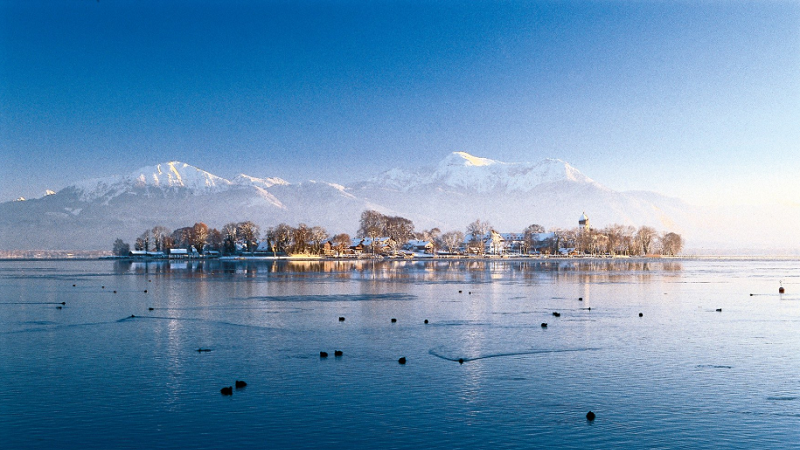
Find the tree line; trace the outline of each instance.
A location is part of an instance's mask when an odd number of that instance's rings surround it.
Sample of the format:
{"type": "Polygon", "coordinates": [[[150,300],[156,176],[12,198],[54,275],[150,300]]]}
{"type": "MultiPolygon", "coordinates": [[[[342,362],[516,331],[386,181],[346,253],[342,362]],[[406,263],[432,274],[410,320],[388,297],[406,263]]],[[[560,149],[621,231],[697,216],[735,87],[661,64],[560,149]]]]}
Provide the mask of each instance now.
{"type": "MultiPolygon", "coordinates": [[[[371,243],[364,251],[377,253],[376,243],[378,238],[388,238],[385,243],[395,252],[411,240],[430,242],[435,252],[478,254],[497,254],[510,252],[522,254],[538,253],[555,255],[567,251],[574,254],[607,255],[642,255],[659,254],[673,256],[680,253],[684,245],[682,237],[674,232],[659,233],[650,226],[636,227],[616,224],[600,229],[586,229],[579,227],[570,229],[552,228],[547,233],[542,225],[532,224],[524,229],[511,247],[490,223],[479,219],[469,224],[464,232],[456,230],[443,232],[438,228],[416,231],[412,220],[398,216],[389,216],[373,210],[364,210],[361,215],[356,237],[371,243]]],[[[223,255],[260,252],[275,255],[302,254],[320,255],[327,243],[331,252],[344,253],[351,246],[351,237],[345,233],[330,235],[323,227],[304,224],[293,226],[283,223],[263,230],[251,221],[227,223],[220,231],[199,221],[192,226],[170,230],[163,226],[156,226],[143,232],[134,242],[134,250],[143,251],[167,252],[175,248],[193,249],[201,253],[216,251],[223,255]]],[[[130,246],[118,238],[113,244],[113,254],[126,257],[130,251],[130,246]]]]}

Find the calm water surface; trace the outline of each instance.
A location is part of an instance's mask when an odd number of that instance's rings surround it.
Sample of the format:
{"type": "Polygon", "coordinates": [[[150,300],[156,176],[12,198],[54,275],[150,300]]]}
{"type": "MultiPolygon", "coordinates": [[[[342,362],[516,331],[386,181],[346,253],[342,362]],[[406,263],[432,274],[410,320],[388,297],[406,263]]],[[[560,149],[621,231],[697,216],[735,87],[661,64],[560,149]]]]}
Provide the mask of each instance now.
{"type": "Polygon", "coordinates": [[[0,449],[219,448],[577,448],[800,448],[800,262],[780,260],[569,261],[219,263],[140,263],[101,261],[0,262],[0,449]],[[248,386],[224,397],[219,390],[237,380],[246,380],[248,386]],[[598,416],[593,423],[584,418],[590,409],[598,416]],[[787,294],[777,294],[781,281],[787,294]]]}

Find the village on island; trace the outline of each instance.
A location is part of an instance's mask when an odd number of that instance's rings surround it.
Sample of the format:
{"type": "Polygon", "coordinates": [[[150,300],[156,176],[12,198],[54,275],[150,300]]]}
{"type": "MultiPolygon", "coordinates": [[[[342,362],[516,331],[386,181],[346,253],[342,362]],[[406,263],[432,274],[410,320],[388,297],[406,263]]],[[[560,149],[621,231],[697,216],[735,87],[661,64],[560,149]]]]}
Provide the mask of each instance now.
{"type": "Polygon", "coordinates": [[[150,259],[309,259],[338,258],[445,258],[586,257],[677,256],[683,248],[683,239],[679,234],[672,232],[659,233],[650,226],[611,225],[600,229],[592,228],[589,218],[584,212],[579,218],[577,227],[569,229],[558,228],[547,231],[541,225],[533,224],[516,233],[498,232],[488,222],[477,220],[467,226],[465,232],[455,231],[442,232],[437,228],[416,232],[412,221],[402,217],[388,216],[373,210],[366,210],[361,214],[359,230],[354,238],[345,233],[330,236],[323,227],[301,224],[293,227],[283,223],[262,232],[259,226],[249,221],[226,224],[221,231],[201,223],[171,231],[162,225],[146,230],[135,240],[133,247],[119,238],[113,243],[113,255],[117,258],[150,259]]]}

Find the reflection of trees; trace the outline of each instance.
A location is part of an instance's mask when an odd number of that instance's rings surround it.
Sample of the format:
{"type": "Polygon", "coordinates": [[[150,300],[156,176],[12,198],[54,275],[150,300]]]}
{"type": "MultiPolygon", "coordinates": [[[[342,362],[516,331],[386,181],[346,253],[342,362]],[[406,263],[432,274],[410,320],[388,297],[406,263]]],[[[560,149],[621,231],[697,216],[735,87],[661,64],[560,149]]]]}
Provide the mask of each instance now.
{"type": "Polygon", "coordinates": [[[303,261],[288,260],[266,261],[228,261],[206,260],[140,262],[120,260],[114,262],[114,272],[119,273],[152,274],[165,276],[204,277],[211,274],[218,275],[252,277],[314,273],[325,274],[338,279],[390,280],[414,282],[483,282],[520,279],[530,281],[573,278],[582,282],[607,281],[624,281],[632,276],[643,280],[657,273],[666,276],[678,276],[682,270],[682,264],[678,261],[631,259],[620,260],[562,259],[534,260],[525,261],[470,259],[424,261],[414,260],[325,260],[303,261]]]}

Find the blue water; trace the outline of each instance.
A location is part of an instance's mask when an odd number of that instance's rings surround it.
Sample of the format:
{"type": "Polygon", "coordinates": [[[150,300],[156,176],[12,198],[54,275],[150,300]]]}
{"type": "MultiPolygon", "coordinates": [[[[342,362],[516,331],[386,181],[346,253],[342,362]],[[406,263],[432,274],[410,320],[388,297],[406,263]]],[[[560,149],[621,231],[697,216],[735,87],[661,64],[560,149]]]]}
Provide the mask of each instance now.
{"type": "Polygon", "coordinates": [[[564,260],[546,261],[222,263],[147,264],[106,261],[50,261],[0,262],[0,449],[209,448],[449,448],[642,448],[800,448],[800,262],[780,260],[564,260]],[[224,397],[219,390],[237,380],[245,380],[249,385],[224,397]],[[593,423],[584,418],[589,410],[597,414],[593,423]]]}

